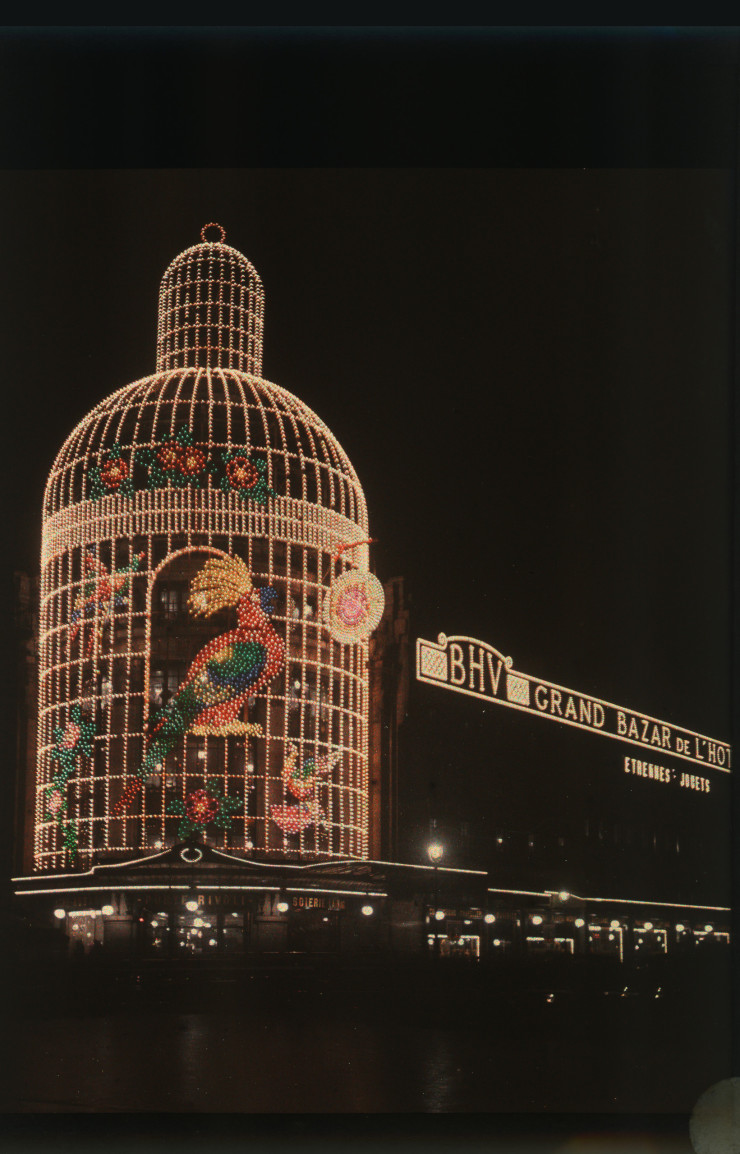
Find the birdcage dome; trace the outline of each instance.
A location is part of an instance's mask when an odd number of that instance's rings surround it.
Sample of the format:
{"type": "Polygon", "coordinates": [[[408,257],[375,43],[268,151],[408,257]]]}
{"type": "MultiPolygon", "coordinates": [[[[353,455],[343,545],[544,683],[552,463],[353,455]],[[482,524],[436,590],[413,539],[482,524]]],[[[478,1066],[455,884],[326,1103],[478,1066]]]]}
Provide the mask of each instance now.
{"type": "MultiPolygon", "coordinates": [[[[147,486],[147,456],[157,456],[169,442],[192,442],[192,470],[202,458],[205,469],[196,470],[200,494],[218,486],[212,468],[226,453],[233,459],[240,453],[264,466],[266,486],[288,513],[293,503],[306,503],[352,521],[366,533],[367,519],[365,500],[357,476],[344,450],[323,422],[311,409],[285,388],[237,370],[217,366],[164,371],[124,387],[102,402],[79,423],[58,454],[46,487],[45,517],[88,501],[118,497],[147,486]]],[[[173,475],[169,481],[181,482],[181,475],[173,475]]]]}
{"type": "MultiPolygon", "coordinates": [[[[157,335],[157,373],[124,387],[99,404],[80,423],[61,448],[49,478],[44,505],[45,518],[86,501],[132,494],[151,486],[151,461],[170,489],[189,476],[201,491],[214,488],[239,494],[240,486],[224,483],[223,472],[240,453],[264,474],[265,491],[288,503],[284,511],[290,515],[292,502],[307,503],[368,529],[364,496],[349,458],[322,420],[294,394],[260,377],[264,299],[260,277],[245,256],[224,243],[222,226],[206,225],[201,243],[185,250],[169,265],[161,281],[157,335]],[[183,449],[190,445],[190,474],[164,468],[167,444],[183,449]],[[220,241],[205,240],[213,229],[220,229],[220,241]]],[[[244,467],[241,496],[252,473],[244,467]]]]}

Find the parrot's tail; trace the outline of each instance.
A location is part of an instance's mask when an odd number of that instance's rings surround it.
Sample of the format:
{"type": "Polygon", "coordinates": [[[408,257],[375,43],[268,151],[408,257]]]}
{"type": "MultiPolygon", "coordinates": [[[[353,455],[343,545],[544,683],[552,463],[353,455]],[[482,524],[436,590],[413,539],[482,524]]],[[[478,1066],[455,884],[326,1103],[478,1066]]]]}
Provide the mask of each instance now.
{"type": "Polygon", "coordinates": [[[112,809],[112,816],[118,816],[127,809],[140,792],[142,785],[152,773],[157,771],[181,734],[166,728],[164,723],[160,722],[157,726],[157,736],[152,736],[147,747],[144,759],[138,773],[129,782],[120,798],[112,809]]]}

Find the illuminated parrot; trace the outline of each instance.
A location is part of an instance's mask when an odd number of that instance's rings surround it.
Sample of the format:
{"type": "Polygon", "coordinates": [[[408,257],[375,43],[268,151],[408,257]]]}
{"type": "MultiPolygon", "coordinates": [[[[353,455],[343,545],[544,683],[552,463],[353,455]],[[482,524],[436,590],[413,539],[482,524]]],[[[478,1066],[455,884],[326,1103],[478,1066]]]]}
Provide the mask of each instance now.
{"type": "Polygon", "coordinates": [[[271,817],[285,833],[297,833],[313,824],[326,825],[326,815],[319,805],[316,796],[318,778],[328,773],[341,758],[341,753],[328,754],[306,759],[300,767],[298,763],[298,750],[292,743],[288,748],[288,755],[285,760],[282,777],[287,791],[299,800],[299,805],[271,805],[271,817]]]}
{"type": "Polygon", "coordinates": [[[148,735],[143,763],[114,808],[114,815],[121,813],[137,795],[143,782],[151,775],[186,733],[217,736],[260,734],[261,728],[237,719],[247,700],[265,687],[285,665],[285,648],[270,620],[276,601],[275,590],[267,586],[255,591],[246,565],[238,557],[210,558],[192,581],[188,605],[192,615],[208,616],[228,606],[237,606],[237,627],[209,642],[194,659],[183,682],[157,718],[148,735]]]}
{"type": "Polygon", "coordinates": [[[143,552],[135,556],[128,567],[110,573],[96,555],[94,550],[88,550],[85,555],[85,569],[89,576],[84,582],[71,616],[70,642],[74,641],[86,621],[93,619],[97,625],[86,647],[86,656],[90,655],[96,634],[101,641],[104,628],[109,621],[114,610],[124,608],[126,604],[126,596],[132,580],[145,556],[143,552]]]}

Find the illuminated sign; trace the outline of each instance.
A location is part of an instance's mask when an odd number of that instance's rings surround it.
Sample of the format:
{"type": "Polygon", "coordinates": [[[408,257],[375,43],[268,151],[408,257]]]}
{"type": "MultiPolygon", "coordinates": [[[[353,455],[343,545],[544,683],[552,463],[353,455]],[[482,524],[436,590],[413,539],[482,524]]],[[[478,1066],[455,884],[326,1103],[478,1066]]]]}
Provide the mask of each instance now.
{"type": "MultiPolygon", "coordinates": [[[[657,763],[659,756],[669,755],[693,762],[707,769],[730,773],[731,752],[728,744],[667,723],[657,719],[513,670],[513,662],[487,643],[464,636],[439,634],[437,643],[417,638],[417,679],[523,711],[648,749],[653,756],[647,761],[625,758],[625,772],[664,781],[674,780],[676,773],[657,763]]],[[[710,792],[706,778],[683,774],[678,784],[697,791],[710,792]]]]}
{"type": "Polygon", "coordinates": [[[344,910],[346,906],[345,900],[336,897],[328,898],[322,895],[294,895],[292,898],[292,909],[344,910]]]}

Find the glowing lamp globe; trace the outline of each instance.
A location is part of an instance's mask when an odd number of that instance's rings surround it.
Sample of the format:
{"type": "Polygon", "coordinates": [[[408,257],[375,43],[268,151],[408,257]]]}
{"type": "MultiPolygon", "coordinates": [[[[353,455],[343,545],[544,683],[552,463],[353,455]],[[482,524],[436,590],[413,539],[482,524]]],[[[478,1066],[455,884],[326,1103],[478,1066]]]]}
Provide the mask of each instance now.
{"type": "Polygon", "coordinates": [[[436,864],[444,857],[444,848],[440,843],[436,842],[430,844],[427,848],[427,853],[431,862],[436,864]]]}

